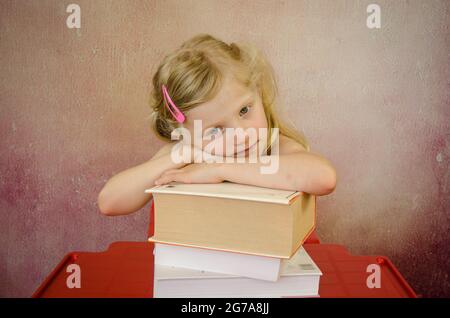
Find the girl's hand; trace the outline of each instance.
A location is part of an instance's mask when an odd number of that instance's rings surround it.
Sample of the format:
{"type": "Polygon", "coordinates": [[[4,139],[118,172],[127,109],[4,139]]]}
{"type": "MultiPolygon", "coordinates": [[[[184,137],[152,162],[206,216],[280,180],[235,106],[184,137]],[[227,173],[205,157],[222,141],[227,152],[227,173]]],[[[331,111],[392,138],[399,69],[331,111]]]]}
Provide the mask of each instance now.
{"type": "Polygon", "coordinates": [[[221,175],[221,170],[220,168],[221,164],[215,163],[193,163],[195,164],[190,164],[180,169],[171,169],[167,170],[155,181],[155,185],[167,184],[173,181],[177,182],[188,183],[220,183],[224,181],[223,177],[221,175]]]}

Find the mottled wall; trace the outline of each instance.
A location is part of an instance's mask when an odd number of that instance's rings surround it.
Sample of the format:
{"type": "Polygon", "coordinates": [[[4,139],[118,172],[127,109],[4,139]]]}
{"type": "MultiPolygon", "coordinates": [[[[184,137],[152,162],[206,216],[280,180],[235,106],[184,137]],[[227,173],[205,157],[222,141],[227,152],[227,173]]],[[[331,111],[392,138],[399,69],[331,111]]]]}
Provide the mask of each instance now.
{"type": "Polygon", "coordinates": [[[384,254],[391,258],[416,291],[426,296],[449,296],[449,143],[449,1],[376,1],[382,8],[382,29],[369,30],[366,26],[366,6],[373,1],[147,1],[0,1],[0,141],[1,145],[0,162],[0,296],[29,296],[63,256],[73,250],[102,251],[114,240],[145,240],[148,221],[148,206],[133,215],[111,218],[100,215],[96,202],[98,193],[108,178],[120,171],[148,160],[162,144],[151,132],[148,125],[147,88],[156,65],[166,52],[197,33],[208,32],[227,41],[250,41],[262,49],[269,57],[277,73],[284,112],[308,138],[313,150],[330,159],[338,170],[338,186],[333,195],[318,198],[319,234],[323,241],[343,244],[356,254],[384,254]],[[66,6],[73,2],[81,6],[81,29],[77,31],[66,28],[66,6]]]}

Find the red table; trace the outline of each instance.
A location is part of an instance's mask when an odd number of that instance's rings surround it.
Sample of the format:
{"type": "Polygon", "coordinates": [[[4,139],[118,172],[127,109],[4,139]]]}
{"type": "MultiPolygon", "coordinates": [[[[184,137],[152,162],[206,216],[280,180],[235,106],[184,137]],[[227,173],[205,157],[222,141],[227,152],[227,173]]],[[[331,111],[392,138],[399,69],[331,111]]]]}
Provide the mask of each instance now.
{"type": "MultiPolygon", "coordinates": [[[[32,297],[153,297],[153,243],[147,242],[116,242],[111,244],[107,251],[98,253],[90,252],[74,252],[67,254],[36,291],[32,297]],[[71,274],[66,272],[67,266],[74,263],[79,264],[81,271],[81,288],[69,289],[66,285],[66,279],[71,274]]],[[[321,297],[416,297],[415,293],[388,259],[380,256],[351,256],[343,246],[328,244],[305,244],[304,247],[322,271],[323,275],[320,280],[319,293],[321,297]],[[381,263],[381,288],[370,289],[366,287],[366,280],[369,273],[365,273],[368,264],[381,263]]]]}
{"type": "MultiPolygon", "coordinates": [[[[36,298],[43,297],[153,297],[153,282],[154,264],[153,253],[154,243],[146,242],[115,242],[110,245],[106,252],[74,252],[67,254],[48,276],[32,296],[36,298]],[[67,266],[74,263],[79,264],[81,272],[81,288],[68,289],[66,281],[71,273],[66,272],[67,266]]],[[[320,280],[319,297],[418,297],[412,289],[388,258],[380,256],[352,256],[343,246],[332,244],[321,244],[314,232],[308,239],[303,246],[324,274],[320,280]],[[371,274],[366,271],[368,264],[379,264],[381,269],[381,288],[370,289],[366,285],[367,277],[371,274]]],[[[149,236],[153,235],[154,214],[152,203],[149,236]]]]}

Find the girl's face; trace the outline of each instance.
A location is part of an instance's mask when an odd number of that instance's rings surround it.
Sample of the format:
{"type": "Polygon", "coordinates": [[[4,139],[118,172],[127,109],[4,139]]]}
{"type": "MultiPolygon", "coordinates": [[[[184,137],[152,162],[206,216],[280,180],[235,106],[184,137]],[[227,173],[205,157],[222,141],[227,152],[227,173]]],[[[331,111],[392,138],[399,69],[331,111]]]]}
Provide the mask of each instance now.
{"type": "MultiPolygon", "coordinates": [[[[216,156],[240,157],[249,155],[248,147],[252,151],[257,148],[262,148],[266,144],[264,138],[261,138],[261,144],[257,147],[257,144],[260,139],[259,128],[267,128],[267,121],[261,98],[257,89],[250,89],[242,85],[232,77],[227,76],[219,92],[213,99],[198,106],[186,112],[186,120],[183,127],[190,131],[192,141],[194,138],[194,120],[201,120],[202,136],[202,150],[216,156]],[[240,136],[227,140],[225,128],[242,128],[243,134],[235,130],[233,134],[240,136]],[[250,130],[257,134],[252,134],[248,128],[254,128],[250,130]],[[218,144],[217,151],[213,146],[218,144]]],[[[257,149],[259,153],[261,149],[257,149]]]]}

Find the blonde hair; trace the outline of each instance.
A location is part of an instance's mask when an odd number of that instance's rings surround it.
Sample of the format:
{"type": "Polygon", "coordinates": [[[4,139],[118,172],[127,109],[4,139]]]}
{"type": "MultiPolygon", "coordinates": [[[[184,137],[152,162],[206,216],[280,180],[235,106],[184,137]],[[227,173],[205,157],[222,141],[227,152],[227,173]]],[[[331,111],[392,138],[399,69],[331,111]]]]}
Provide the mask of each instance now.
{"type": "Polygon", "coordinates": [[[269,154],[272,143],[272,128],[279,128],[279,133],[293,139],[310,152],[310,147],[305,137],[289,124],[280,118],[276,111],[275,102],[277,94],[277,87],[273,70],[261,52],[251,45],[247,44],[226,43],[208,34],[199,34],[185,42],[175,51],[165,56],[153,77],[150,97],[151,115],[150,113],[151,127],[159,138],[167,141],[171,141],[171,132],[179,125],[164,104],[164,100],[161,88],[164,83],[172,100],[183,113],[199,105],[212,99],[218,92],[224,77],[230,74],[244,86],[258,88],[267,119],[268,137],[267,147],[264,152],[269,154]]]}

